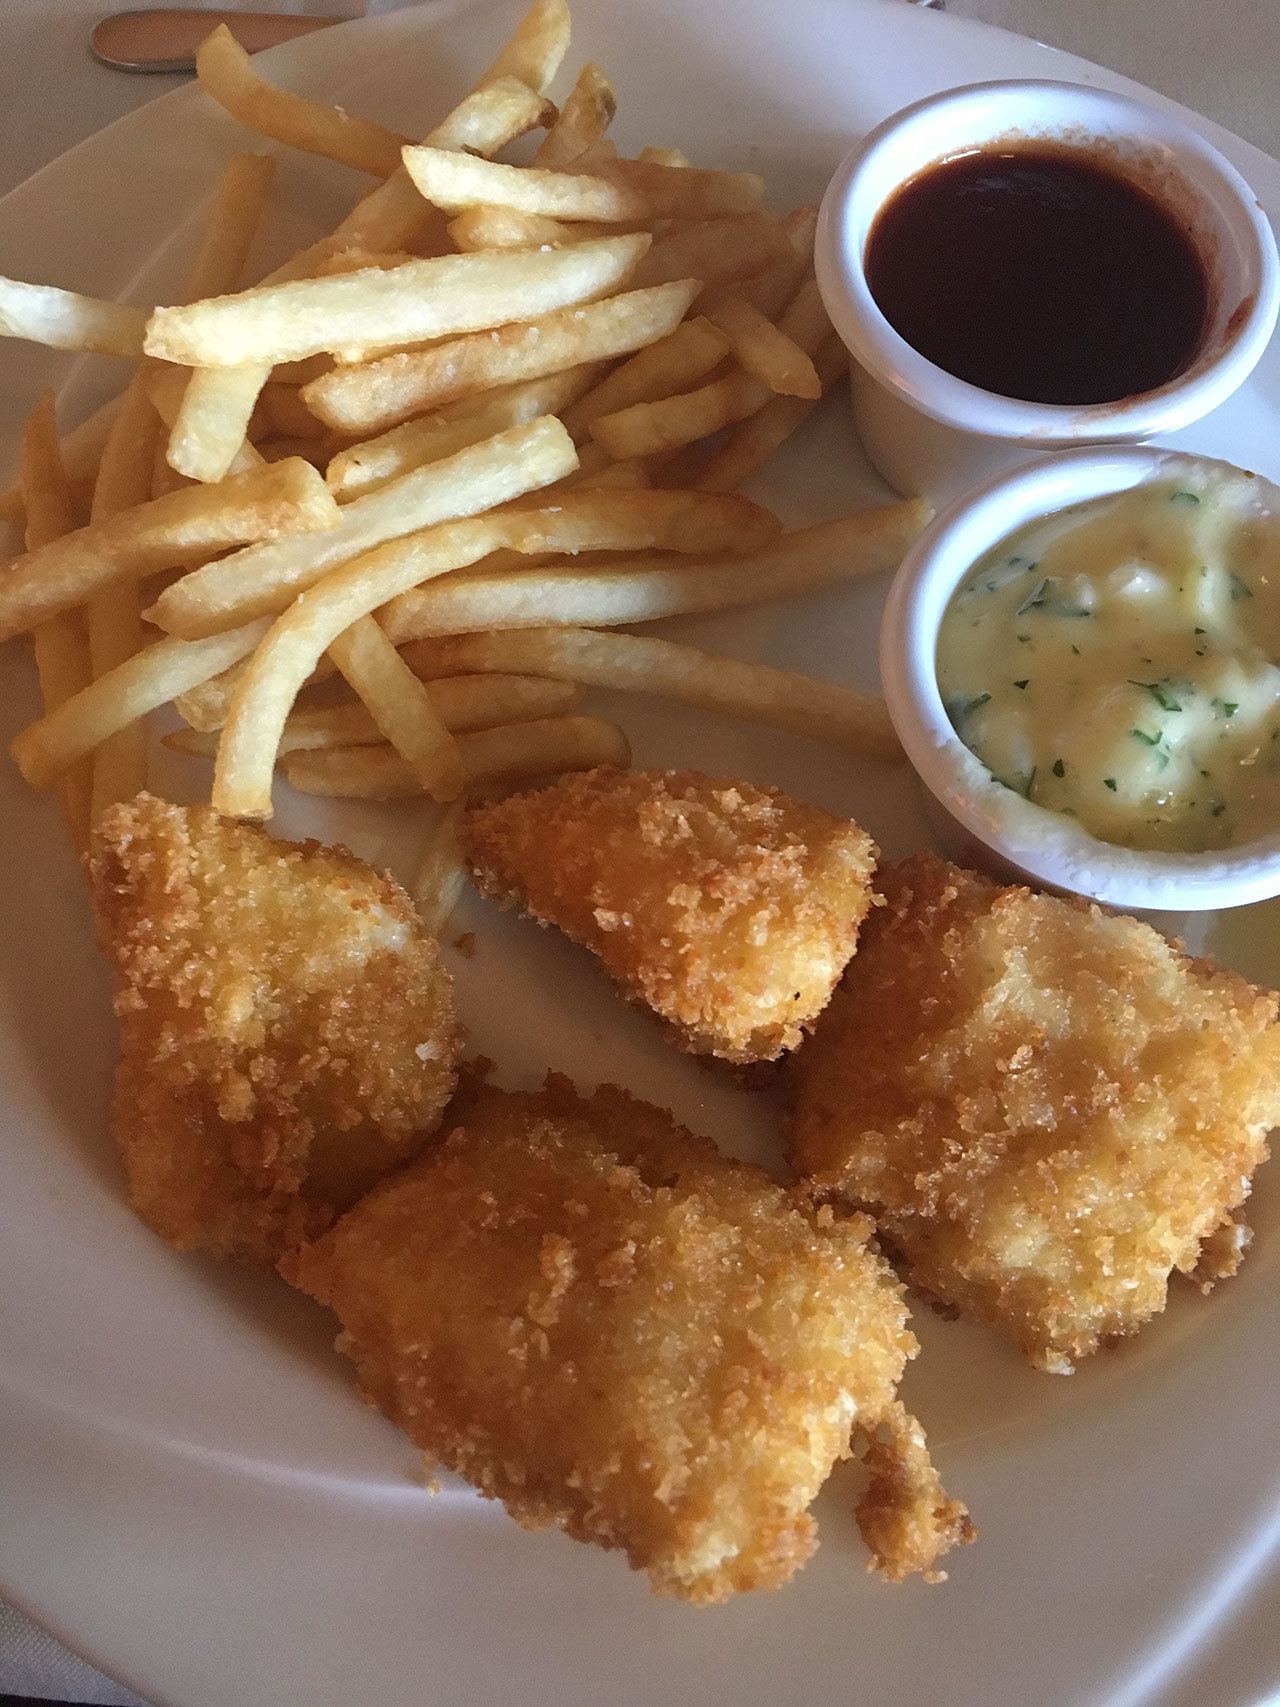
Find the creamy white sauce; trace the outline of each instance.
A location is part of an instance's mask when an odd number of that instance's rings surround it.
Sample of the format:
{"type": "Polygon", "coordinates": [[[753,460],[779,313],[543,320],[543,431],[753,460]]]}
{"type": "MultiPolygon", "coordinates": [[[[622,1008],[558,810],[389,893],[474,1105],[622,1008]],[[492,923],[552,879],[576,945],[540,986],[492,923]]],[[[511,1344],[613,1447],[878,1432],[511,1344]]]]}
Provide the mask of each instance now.
{"type": "Polygon", "coordinates": [[[1280,827],[1280,517],[1266,482],[1189,466],[1170,478],[1049,515],[1007,537],[969,572],[950,601],[939,632],[936,669],[942,697],[959,736],[999,782],[1039,806],[1076,819],[1084,830],[1111,843],[1136,849],[1198,851],[1240,844],[1280,827]]]}

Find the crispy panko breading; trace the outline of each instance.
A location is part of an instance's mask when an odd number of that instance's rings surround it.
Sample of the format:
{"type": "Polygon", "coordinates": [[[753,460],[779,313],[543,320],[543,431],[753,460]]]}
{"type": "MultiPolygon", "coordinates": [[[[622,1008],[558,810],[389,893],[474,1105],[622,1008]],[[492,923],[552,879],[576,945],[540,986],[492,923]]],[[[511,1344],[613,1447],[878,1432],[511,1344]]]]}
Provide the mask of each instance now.
{"type": "MultiPolygon", "coordinates": [[[[318,1242],[282,1262],[285,1276],[336,1311],[344,1328],[338,1344],[358,1365],[363,1391],[439,1465],[459,1473],[528,1528],[557,1525],[575,1538],[622,1550],[659,1593],[702,1604],[785,1582],[813,1552],[816,1526],[806,1510],[837,1458],[848,1455],[851,1431],[894,1420],[894,1387],[915,1349],[899,1284],[867,1244],[866,1217],[839,1217],[678,1127],[669,1114],[606,1086],[587,1099],[553,1075],[541,1094],[472,1090],[458,1105],[465,1121],[410,1169],[383,1183],[318,1242]]],[[[961,1537],[958,1517],[933,1553],[897,1551],[899,1535],[872,1524],[886,1574],[932,1569],[943,1546],[961,1537]]]]}
{"type": "Polygon", "coordinates": [[[179,808],[144,794],[103,814],[87,860],[101,945],[116,969],[121,1048],[113,1121],[136,1209],[150,1225],[173,1245],[266,1262],[319,1231],[385,1172],[414,1155],[437,1124],[454,1087],[459,1043],[450,980],[401,887],[342,849],[290,844],[219,817],[210,807],[179,808]]]}
{"type": "Polygon", "coordinates": [[[1276,998],[1205,962],[1190,959],[1144,923],[1085,904],[1007,888],[923,854],[880,874],[886,905],[871,916],[860,951],[813,1037],[795,1061],[797,1100],[791,1136],[793,1163],[818,1190],[870,1210],[888,1244],[904,1258],[911,1281],[934,1299],[997,1324],[1043,1369],[1069,1373],[1075,1360],[1135,1329],[1163,1308],[1172,1270],[1207,1280],[1234,1269],[1243,1236],[1233,1218],[1266,1151],[1266,1133],[1280,1115],[1280,1041],[1276,998]]]}
{"type": "Polygon", "coordinates": [[[796,1045],[825,1005],[855,945],[870,899],[876,849],[859,826],[770,789],[678,772],[634,772],[606,768],[564,777],[547,788],[471,809],[464,833],[474,875],[483,893],[560,929],[595,952],[622,988],[668,1021],[682,1047],[740,1063],[771,1060],[796,1045]]]}

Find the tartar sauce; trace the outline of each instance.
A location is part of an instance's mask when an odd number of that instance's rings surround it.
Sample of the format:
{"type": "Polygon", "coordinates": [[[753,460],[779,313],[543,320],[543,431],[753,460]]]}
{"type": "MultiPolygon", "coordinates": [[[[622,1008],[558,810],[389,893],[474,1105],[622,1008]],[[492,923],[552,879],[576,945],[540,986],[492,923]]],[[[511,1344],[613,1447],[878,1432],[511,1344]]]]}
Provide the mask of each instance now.
{"type": "Polygon", "coordinates": [[[1253,476],[1219,473],[1190,464],[1176,476],[1049,515],[1007,537],[965,576],[943,615],[937,650],[937,683],[959,737],[999,782],[1041,807],[1076,818],[1086,831],[1113,844],[1139,849],[1198,851],[1239,844],[1280,827],[1280,512],[1265,496],[1275,490],[1253,476]]]}

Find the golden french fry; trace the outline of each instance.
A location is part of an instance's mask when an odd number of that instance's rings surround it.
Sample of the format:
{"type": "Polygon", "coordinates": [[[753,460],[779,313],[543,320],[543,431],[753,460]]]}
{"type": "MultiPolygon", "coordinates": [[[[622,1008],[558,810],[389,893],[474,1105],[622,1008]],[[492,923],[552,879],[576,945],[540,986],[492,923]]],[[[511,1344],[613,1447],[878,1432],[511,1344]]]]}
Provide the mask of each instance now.
{"type": "MultiPolygon", "coordinates": [[[[590,434],[615,459],[660,455],[707,436],[754,414],[768,402],[771,395],[768,385],[739,369],[692,392],[640,404],[591,421],[590,434]]],[[[804,283],[779,323],[783,335],[807,355],[818,349],[832,330],[813,278],[804,283]]]]}
{"type": "Polygon", "coordinates": [[[841,685],[793,672],[716,655],[662,639],[573,628],[554,628],[482,633],[418,643],[417,663],[430,659],[437,669],[543,674],[593,687],[652,694],[818,739],[856,752],[900,759],[901,749],[883,701],[841,685]]]}
{"type": "Polygon", "coordinates": [[[136,726],[151,712],[250,654],[267,630],[266,620],[195,643],[166,639],[140,649],[21,732],[12,742],[10,751],[30,787],[48,788],[85,756],[104,746],[116,735],[136,726]]]}
{"type": "MultiPolygon", "coordinates": [[[[511,512],[447,524],[411,538],[393,541],[330,572],[321,583],[301,594],[276,622],[259,647],[235,693],[219,747],[212,796],[217,809],[233,816],[270,817],[271,777],[280,735],[297,693],[318,660],[348,627],[423,579],[477,562],[495,548],[529,541],[538,550],[557,539],[562,509],[557,505],[553,520],[541,513],[511,512]]],[[[558,479],[577,464],[571,440],[555,418],[544,418],[514,432],[511,459],[531,490],[558,479]]]]}
{"type": "MultiPolygon", "coordinates": [[[[733,506],[722,496],[717,509],[688,503],[688,494],[617,491],[568,492],[557,504],[540,509],[508,509],[396,541],[331,572],[320,585],[302,594],[278,620],[254,656],[235,695],[219,747],[212,799],[219,810],[233,816],[268,817],[271,811],[271,774],[280,734],[297,693],[321,654],[353,623],[425,579],[470,566],[503,546],[528,554],[551,551],[623,548],[638,538],[672,549],[695,549],[694,540],[714,540],[721,550],[777,527],[774,517],[739,498],[733,506]]],[[[545,484],[565,473],[575,460],[571,442],[557,421],[547,420],[522,430],[528,436],[522,462],[534,482],[545,484]]]]}
{"type": "MultiPolygon", "coordinates": [[[[138,370],[125,392],[105,445],[94,488],[90,516],[91,524],[101,526],[149,501],[155,448],[159,441],[160,422],[138,370]]],[[[86,620],[91,670],[95,678],[105,675],[137,653],[146,642],[136,582],[120,580],[103,588],[87,601],[86,620]]],[[[90,821],[95,822],[107,806],[134,796],[146,784],[146,733],[141,723],[123,726],[98,748],[92,765],[90,821]]]]}
{"type": "MultiPolygon", "coordinates": [[[[426,690],[436,713],[450,732],[460,732],[561,715],[572,709],[581,699],[581,690],[575,683],[547,678],[495,672],[424,680],[426,690]]],[[[356,701],[294,710],[286,721],[278,751],[281,756],[292,752],[381,744],[387,739],[365,704],[356,701]]],[[[190,728],[165,735],[163,744],[177,751],[212,758],[217,754],[218,732],[190,728]]]]}
{"type": "Polygon", "coordinates": [[[266,154],[237,155],[229,161],[214,196],[199,249],[187,277],[185,293],[188,301],[221,294],[236,289],[255,236],[275,173],[275,160],[266,154]]]}
{"type": "Polygon", "coordinates": [[[149,494],[151,498],[164,496],[188,484],[187,478],[171,468],[168,464],[164,439],[158,436],[153,448],[152,471],[149,494]]]}
{"type": "Polygon", "coordinates": [[[811,206],[794,210],[783,219],[781,229],[787,241],[788,250],[759,272],[728,287],[752,306],[775,321],[792,301],[812,269],[817,210],[811,206]]]}
{"type": "Polygon", "coordinates": [[[719,365],[730,349],[727,338],[704,318],[697,317],[684,322],[666,337],[642,350],[608,374],[593,390],[587,392],[579,401],[563,411],[562,419],[575,440],[586,438],[593,420],[642,402],[652,401],[685,391],[719,365]]]}
{"type": "Polygon", "coordinates": [[[146,348],[149,355],[189,365],[216,367],[291,360],[328,351],[379,349],[482,329],[591,299],[619,286],[648,246],[648,236],[638,232],[552,251],[456,255],[412,262],[388,271],[370,270],[336,277],[297,280],[185,306],[157,309],[148,323],[146,348]]]}
{"type": "Polygon", "coordinates": [[[667,216],[696,217],[751,211],[760,205],[764,183],[756,175],[708,172],[626,161],[592,160],[591,172],[581,171],[582,155],[574,161],[574,171],[551,171],[538,167],[509,166],[421,146],[404,149],[404,166],[424,197],[435,205],[453,213],[475,205],[494,205],[568,221],[635,221],[667,216]]]}
{"type": "Polygon", "coordinates": [[[738,296],[729,294],[706,308],[707,316],[728,338],[739,366],[775,393],[815,400],[821,396],[821,384],[811,358],[760,310],[738,296]]]}
{"type": "Polygon", "coordinates": [[[397,646],[424,636],[553,625],[603,627],[650,622],[670,617],[754,605],[860,579],[893,569],[930,518],[929,508],[919,499],[854,514],[785,535],[753,557],[673,565],[669,559],[644,558],[606,570],[539,569],[535,572],[468,577],[417,589],[395,599],[379,619],[397,646]]]}
{"type": "MultiPolygon", "coordinates": [[[[527,131],[552,122],[556,109],[531,87],[510,74],[495,79],[470,94],[424,140],[431,146],[490,156],[527,131]]],[[[395,172],[360,201],[336,228],[335,238],[380,248],[421,248],[443,224],[439,212],[424,201],[401,163],[395,172]]]]}
{"type": "Polygon", "coordinates": [[[657,164],[672,168],[686,168],[691,164],[681,151],[671,148],[650,146],[642,149],[637,157],[640,162],[657,164]]]}
{"type": "MultiPolygon", "coordinates": [[[[111,424],[120,406],[120,396],[105,402],[79,425],[60,440],[60,457],[67,480],[73,485],[86,480],[92,481],[95,477],[111,424]]],[[[16,484],[0,494],[0,521],[22,525],[25,515],[20,487],[16,484]]]]}
{"type": "Polygon", "coordinates": [[[351,687],[355,690],[388,741],[411,768],[428,794],[440,803],[456,799],[464,786],[464,773],[457,746],[428,693],[370,615],[359,619],[330,643],[329,653],[351,687]]]}
{"type": "MultiPolygon", "coordinates": [[[[651,482],[648,466],[641,460],[632,460],[613,463],[606,460],[602,466],[586,470],[575,477],[570,477],[570,482],[586,488],[600,488],[621,487],[637,489],[650,487],[651,482]]],[[[598,450],[592,445],[583,448],[586,453],[598,450]]],[[[587,455],[583,454],[581,459],[585,463],[587,455]]]]}
{"type": "Polygon", "coordinates": [[[147,618],[165,631],[186,638],[197,638],[285,608],[297,594],[320,580],[335,567],[389,541],[440,523],[481,512],[526,493],[530,484],[521,469],[520,452],[528,440],[529,426],[512,427],[450,456],[432,462],[345,504],[337,513],[337,526],[320,536],[300,535],[254,545],[198,568],[166,589],[147,612],[147,618]]]}
{"type": "MultiPolygon", "coordinates": [[[[179,714],[194,731],[216,734],[224,725],[234,695],[246,671],[247,661],[242,661],[212,676],[206,681],[174,697],[174,705],[179,714]]],[[[330,663],[330,670],[337,669],[330,663]]]]}
{"type": "MultiPolygon", "coordinates": [[[[25,425],[22,442],[21,487],[25,512],[27,549],[33,551],[75,529],[76,517],[60,453],[52,390],[44,391],[25,425]]],[[[33,633],[33,646],[45,715],[53,712],[80,691],[91,677],[87,634],[78,613],[68,612],[39,626],[33,633]]],[[[87,766],[77,766],[66,775],[60,790],[61,802],[75,845],[82,851],[88,844],[91,804],[91,774],[87,766]]]]}
{"type": "Polygon", "coordinates": [[[608,77],[596,63],[590,62],[583,67],[557,119],[533,156],[532,165],[551,169],[561,168],[581,155],[584,150],[601,139],[615,116],[617,108],[616,95],[608,77]]]}
{"type": "Polygon", "coordinates": [[[449,456],[508,428],[525,424],[543,415],[558,415],[593,385],[603,364],[587,364],[520,385],[498,388],[484,396],[407,423],[336,453],[328,465],[325,478],[334,495],[343,502],[383,486],[410,470],[449,456]]]}
{"type": "Polygon", "coordinates": [[[468,872],[461,841],[462,803],[456,802],[442,813],[427,842],[412,885],[412,899],[427,931],[436,938],[442,934],[468,880],[468,872]]]}
{"type": "MultiPolygon", "coordinates": [[[[727,436],[695,477],[694,484],[700,490],[725,492],[738,489],[803,422],[815,408],[817,399],[777,396],[727,436]]],[[[818,352],[814,365],[824,393],[847,374],[849,357],[839,337],[833,332],[818,352]]]]}
{"type": "Polygon", "coordinates": [[[52,286],[0,277],[0,336],[24,339],[53,348],[135,358],[141,355],[148,310],[125,304],[105,301],[52,286]]]}
{"type": "Polygon", "coordinates": [[[710,287],[739,282],[756,274],[782,258],[790,258],[791,250],[785,229],[769,215],[758,211],[706,220],[667,232],[657,239],[637,267],[633,281],[636,285],[656,284],[676,278],[697,277],[710,287]]]}
{"type": "Polygon", "coordinates": [[[504,77],[515,77],[540,94],[545,94],[562,62],[570,41],[570,14],[567,0],[535,0],[512,36],[480,79],[477,91],[504,77]]]}
{"type": "Polygon", "coordinates": [[[554,550],[561,552],[661,550],[693,556],[712,551],[723,557],[739,557],[762,550],[781,533],[781,524],[774,513],[736,494],[719,495],[713,508],[712,495],[678,491],[578,486],[558,497],[556,505],[546,504],[542,495],[526,504],[511,504],[504,513],[516,523],[517,539],[512,548],[527,556],[531,551],[554,550]],[[525,521],[554,535],[553,545],[531,545],[517,536],[525,521]]]}
{"type": "MultiPolygon", "coordinates": [[[[460,735],[457,742],[469,788],[525,780],[599,766],[628,767],[631,747],[619,727],[596,717],[576,716],[523,723],[460,735]]],[[[333,797],[387,800],[419,797],[425,792],[412,767],[389,745],[290,753],[281,764],[288,782],[299,791],[333,797]]]]}
{"type": "Polygon", "coordinates": [[[187,382],[168,442],[167,456],[172,468],[193,480],[214,484],[231,471],[245,443],[249,422],[262,389],[270,375],[271,365],[264,363],[225,368],[196,368],[187,382]]]}
{"type": "Polygon", "coordinates": [[[653,343],[677,327],[698,289],[695,283],[679,282],[555,311],[536,320],[524,321],[440,343],[425,350],[394,355],[366,365],[341,367],[307,385],[301,395],[308,408],[327,425],[345,433],[373,431],[393,426],[427,409],[503,384],[520,383],[592,361],[613,359],[653,343]]]}
{"type": "Polygon", "coordinates": [[[483,205],[467,208],[447,222],[448,236],[460,252],[510,248],[527,249],[575,242],[648,227],[645,222],[615,222],[585,221],[569,223],[542,215],[528,214],[510,208],[483,205]]]}
{"type": "Polygon", "coordinates": [[[13,562],[0,578],[0,638],[8,638],[82,603],[116,583],[134,581],[185,560],[200,560],[247,541],[336,526],[340,513],[320,476],[308,465],[296,459],[233,477],[215,487],[191,486],[80,529],[13,562]]]}
{"type": "Polygon", "coordinates": [[[593,420],[589,426],[593,438],[614,460],[659,456],[723,429],[757,411],[769,397],[769,390],[762,382],[737,370],[692,392],[636,405],[593,420]]]}
{"type": "Polygon", "coordinates": [[[196,58],[197,75],[204,90],[236,119],[268,138],[385,178],[400,166],[400,150],[408,140],[380,125],[265,82],[254,69],[249,55],[239,44],[226,25],[220,25],[203,41],[196,58]]]}

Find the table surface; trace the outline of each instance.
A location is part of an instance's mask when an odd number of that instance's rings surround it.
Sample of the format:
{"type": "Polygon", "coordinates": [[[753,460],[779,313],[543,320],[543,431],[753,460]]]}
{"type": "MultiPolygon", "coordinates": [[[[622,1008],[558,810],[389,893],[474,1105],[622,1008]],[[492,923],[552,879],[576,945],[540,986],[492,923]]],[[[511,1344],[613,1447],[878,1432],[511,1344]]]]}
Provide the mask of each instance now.
{"type": "MultiPolygon", "coordinates": [[[[949,11],[1017,31],[1114,68],[1212,118],[1280,158],[1280,104],[1275,98],[1274,66],[1280,54],[1280,4],[1273,0],[1105,0],[949,0],[949,11]]],[[[140,0],[0,0],[0,95],[7,118],[0,170],[1,195],[73,145],[182,80],[166,76],[134,77],[103,69],[90,58],[86,45],[89,28],[111,5],[131,6],[140,0]]],[[[136,1707],[136,1699],[73,1656],[14,1610],[0,1603],[0,1694],[136,1707]]],[[[375,1],[366,8],[350,0],[218,0],[224,8],[338,14],[385,9],[375,1]]]]}

